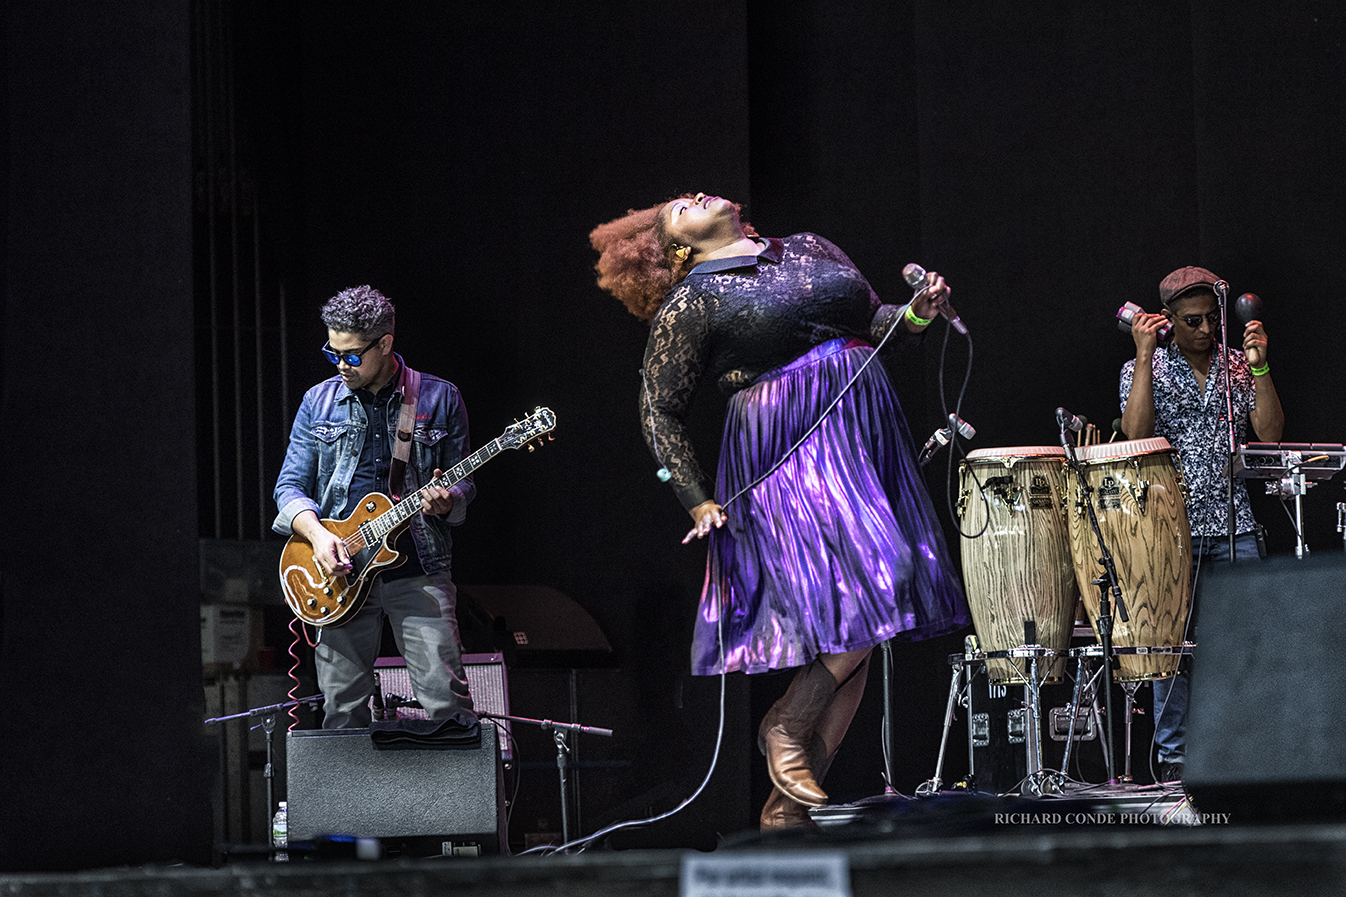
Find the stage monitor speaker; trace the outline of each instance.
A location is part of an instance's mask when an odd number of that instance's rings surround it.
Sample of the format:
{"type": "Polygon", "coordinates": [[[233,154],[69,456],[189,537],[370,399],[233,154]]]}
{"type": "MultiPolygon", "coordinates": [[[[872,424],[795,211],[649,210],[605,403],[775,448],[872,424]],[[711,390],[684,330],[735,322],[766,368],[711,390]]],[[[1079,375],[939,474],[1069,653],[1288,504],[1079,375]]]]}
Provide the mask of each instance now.
{"type": "Polygon", "coordinates": [[[1188,718],[1188,742],[1184,782],[1199,812],[1231,812],[1233,822],[1320,818],[1346,815],[1346,718],[1341,711],[1346,695],[1342,648],[1346,643],[1346,557],[1338,554],[1304,559],[1279,558],[1202,568],[1203,583],[1198,585],[1200,607],[1188,718]]]}
{"type": "Polygon", "coordinates": [[[401,844],[420,853],[453,853],[475,846],[483,853],[495,853],[507,846],[499,744],[492,721],[481,720],[481,746],[468,750],[375,750],[368,729],[298,730],[287,732],[287,790],[288,835],[291,845],[331,835],[377,838],[389,845],[401,844]]]}
{"type": "MultiPolygon", "coordinates": [[[[464,654],[462,660],[476,712],[509,716],[509,700],[506,670],[502,653],[464,654]]],[[[412,706],[395,706],[405,700],[411,700],[414,696],[404,657],[379,657],[374,664],[381,694],[387,706],[394,707],[398,719],[425,719],[429,716],[417,703],[412,706]]],[[[509,720],[497,720],[496,725],[503,759],[511,761],[513,754],[509,720]]],[[[371,696],[370,705],[373,710],[375,701],[371,696]]]]}

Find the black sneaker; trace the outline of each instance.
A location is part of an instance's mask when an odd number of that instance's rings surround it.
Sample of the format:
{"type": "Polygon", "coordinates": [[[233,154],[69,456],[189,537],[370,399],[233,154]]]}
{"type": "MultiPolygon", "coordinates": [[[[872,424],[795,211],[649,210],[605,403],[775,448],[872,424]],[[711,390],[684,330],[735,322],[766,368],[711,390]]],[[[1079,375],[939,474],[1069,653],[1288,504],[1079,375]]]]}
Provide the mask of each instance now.
{"type": "Polygon", "coordinates": [[[1159,778],[1160,783],[1177,783],[1183,781],[1184,766],[1184,762],[1180,761],[1164,761],[1160,763],[1159,778]]]}

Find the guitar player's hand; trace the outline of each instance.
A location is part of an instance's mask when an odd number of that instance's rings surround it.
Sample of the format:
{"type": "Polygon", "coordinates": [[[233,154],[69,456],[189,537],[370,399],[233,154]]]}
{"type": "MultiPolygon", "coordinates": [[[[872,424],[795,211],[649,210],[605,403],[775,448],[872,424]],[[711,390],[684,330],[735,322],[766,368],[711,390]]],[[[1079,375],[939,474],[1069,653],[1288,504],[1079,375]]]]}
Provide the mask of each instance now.
{"type": "MultiPolygon", "coordinates": [[[[427,515],[443,515],[449,513],[454,505],[454,497],[447,489],[433,485],[427,485],[422,491],[422,512],[427,515]]],[[[435,469],[433,475],[436,479],[442,475],[442,470],[435,469]]]]}
{"type": "Polygon", "coordinates": [[[338,536],[323,527],[316,514],[307,510],[293,520],[292,528],[309,542],[313,549],[314,563],[325,577],[348,574],[352,569],[348,552],[344,543],[338,536]]]}

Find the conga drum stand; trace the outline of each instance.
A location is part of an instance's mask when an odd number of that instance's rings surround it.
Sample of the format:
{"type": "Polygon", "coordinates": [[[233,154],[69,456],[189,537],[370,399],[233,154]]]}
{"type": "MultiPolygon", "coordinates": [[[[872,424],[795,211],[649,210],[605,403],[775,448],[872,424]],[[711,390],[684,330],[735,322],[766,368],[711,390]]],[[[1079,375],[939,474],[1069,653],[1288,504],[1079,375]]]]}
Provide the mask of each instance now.
{"type": "MultiPolygon", "coordinates": [[[[1101,645],[1089,645],[1071,650],[1070,655],[1078,660],[1076,684],[1071,706],[1071,719],[1062,766],[1063,773],[1068,770],[1071,747],[1074,741],[1075,723],[1083,700],[1082,696],[1085,679],[1085,658],[1102,658],[1103,650],[1101,645]]],[[[1128,783],[1133,782],[1132,767],[1132,730],[1136,691],[1142,683],[1136,680],[1119,681],[1125,697],[1124,714],[1124,772],[1116,781],[1128,783]]],[[[1196,643],[1187,642],[1179,646],[1137,647],[1118,646],[1113,648],[1113,656],[1133,654],[1146,655],[1191,655],[1196,643]]],[[[1088,688],[1093,688],[1105,665],[1100,665],[1100,669],[1088,675],[1088,688]]],[[[1104,747],[1105,756],[1109,758],[1109,769],[1112,770],[1110,744],[1104,747]]]]}
{"type": "MultiPolygon", "coordinates": [[[[1041,740],[1042,727],[1041,698],[1040,692],[1042,681],[1039,677],[1039,658],[1049,658],[1053,661],[1067,653],[1027,643],[1018,647],[1002,652],[991,652],[986,656],[1001,655],[1014,659],[1028,659],[1029,667],[1024,686],[1030,718],[1025,728],[1025,744],[1027,760],[1027,772],[1023,787],[1024,791],[1031,796],[1041,796],[1061,793],[1063,789],[1063,778],[1058,771],[1044,769],[1041,740]]],[[[1032,636],[1031,624],[1024,624],[1030,631],[1026,634],[1032,636]]]]}
{"type": "MultiPolygon", "coordinates": [[[[1102,664],[1086,676],[1086,657],[1102,657],[1102,648],[1098,645],[1092,645],[1070,650],[1070,654],[1077,660],[1075,683],[1070,709],[1071,716],[1063,753],[1061,773],[1068,778],[1071,755],[1075,740],[1075,728],[1080,708],[1087,699],[1099,730],[1105,729],[1099,723],[1095,697],[1097,692],[1098,682],[1106,665],[1102,664]]],[[[1107,769],[1112,769],[1111,752],[1112,746],[1104,739],[1100,739],[1107,769]]]]}
{"type": "MultiPolygon", "coordinates": [[[[963,654],[952,654],[947,657],[952,669],[952,673],[941,739],[934,776],[916,788],[915,794],[919,797],[929,797],[937,795],[942,787],[942,771],[948,739],[952,726],[954,710],[961,690],[960,680],[969,665],[983,662],[986,656],[968,646],[963,654]]],[[[891,790],[892,771],[889,753],[890,735],[886,730],[888,724],[887,710],[891,702],[885,696],[885,753],[884,757],[888,779],[887,789],[891,790]]],[[[969,729],[968,740],[968,782],[975,782],[975,760],[972,745],[972,737],[969,729]]],[[[968,679],[970,685],[971,678],[969,674],[968,679]]]]}

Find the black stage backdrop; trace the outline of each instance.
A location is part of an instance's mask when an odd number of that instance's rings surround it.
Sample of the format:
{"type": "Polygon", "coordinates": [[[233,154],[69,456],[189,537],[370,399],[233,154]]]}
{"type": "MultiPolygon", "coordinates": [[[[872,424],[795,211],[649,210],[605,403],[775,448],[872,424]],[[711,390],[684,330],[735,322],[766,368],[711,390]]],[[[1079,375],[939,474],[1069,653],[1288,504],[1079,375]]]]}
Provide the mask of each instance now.
{"type": "MultiPolygon", "coordinates": [[[[288,287],[291,409],[307,386],[327,375],[315,308],[338,288],[372,282],[399,304],[398,348],[412,364],[452,379],[464,390],[478,445],[538,403],[558,412],[557,440],[539,454],[502,457],[478,473],[479,497],[455,544],[458,581],[546,583],[571,595],[602,624],[633,687],[612,714],[629,758],[632,806],[653,806],[693,784],[710,759],[716,685],[684,674],[704,550],[677,544],[688,518],[660,482],[636,430],[636,395],[645,328],[594,286],[587,232],[600,221],[689,189],[738,197],[764,234],[814,230],[841,244],[886,298],[905,300],[900,268],[911,260],[946,274],[977,351],[962,415],[979,429],[974,447],[1056,443],[1052,411],[1059,404],[1106,426],[1117,416],[1116,373],[1132,349],[1112,317],[1124,300],[1157,309],[1157,281],[1176,266],[1200,263],[1265,300],[1271,364],[1287,413],[1287,441],[1346,439],[1333,342],[1343,331],[1337,247],[1343,239],[1343,10],[1329,0],[1258,3],[904,3],[495,4],[470,8],[372,3],[234,4],[240,118],[254,130],[253,162],[266,223],[261,243],[288,287]]],[[[203,761],[196,605],[196,407],[192,337],[188,15],[173,3],[140,4],[136,13],[68,0],[10,3],[6,16],[3,434],[13,524],[0,587],[0,668],[10,700],[2,738],[8,801],[5,868],[55,868],[208,856],[210,761],[203,761]]],[[[766,785],[747,735],[783,679],[732,683],[728,764],[713,801],[702,801],[663,842],[701,844],[752,824],[766,785]]],[[[932,773],[954,637],[897,651],[897,786],[907,794],[932,773]]],[[[918,441],[939,425],[941,324],[918,354],[890,362],[918,441]]],[[[879,791],[877,679],[828,785],[843,800],[879,791]]],[[[1320,552],[1337,551],[1335,482],[1305,499],[1307,539],[1320,552]]],[[[713,467],[721,399],[708,393],[697,408],[696,433],[713,467]]],[[[1295,539],[1276,502],[1257,502],[1276,552],[1289,552],[1295,539]]],[[[944,372],[946,395],[956,394],[968,350],[953,339],[944,372]]],[[[942,460],[928,478],[947,526],[942,460]]]]}

